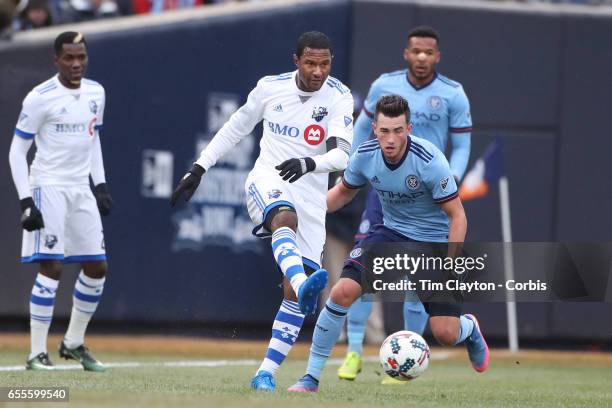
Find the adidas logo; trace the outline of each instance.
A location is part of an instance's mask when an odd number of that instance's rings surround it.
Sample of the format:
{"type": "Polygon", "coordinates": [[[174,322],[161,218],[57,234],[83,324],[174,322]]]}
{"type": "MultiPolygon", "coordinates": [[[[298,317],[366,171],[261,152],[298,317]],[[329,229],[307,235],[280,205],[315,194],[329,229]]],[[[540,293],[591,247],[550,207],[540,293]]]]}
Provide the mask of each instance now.
{"type": "Polygon", "coordinates": [[[281,104],[279,104],[275,106],[274,105],[273,110],[276,112],[283,112],[283,109],[281,104]]]}
{"type": "Polygon", "coordinates": [[[66,108],[65,107],[61,109],[60,114],[61,115],[68,114],[68,112],[66,108]]]}
{"type": "Polygon", "coordinates": [[[377,176],[374,176],[374,177],[370,179],[371,183],[380,183],[380,181],[377,176]]]}

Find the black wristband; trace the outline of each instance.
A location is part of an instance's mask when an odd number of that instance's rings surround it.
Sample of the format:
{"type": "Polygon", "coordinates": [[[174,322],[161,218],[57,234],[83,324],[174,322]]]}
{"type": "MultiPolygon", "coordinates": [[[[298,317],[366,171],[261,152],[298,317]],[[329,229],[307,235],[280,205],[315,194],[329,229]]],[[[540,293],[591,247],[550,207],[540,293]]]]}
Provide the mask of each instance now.
{"type": "Polygon", "coordinates": [[[21,210],[22,212],[26,210],[28,208],[35,207],[35,205],[34,201],[32,197],[27,197],[21,200],[20,199],[20,204],[21,210]]]}
{"type": "Polygon", "coordinates": [[[316,162],[310,157],[306,157],[304,158],[306,165],[307,171],[310,172],[314,171],[316,167],[316,162]]]}
{"type": "Polygon", "coordinates": [[[206,171],[203,167],[195,163],[194,163],[192,167],[189,172],[192,174],[201,178],[202,176],[206,171]]]}

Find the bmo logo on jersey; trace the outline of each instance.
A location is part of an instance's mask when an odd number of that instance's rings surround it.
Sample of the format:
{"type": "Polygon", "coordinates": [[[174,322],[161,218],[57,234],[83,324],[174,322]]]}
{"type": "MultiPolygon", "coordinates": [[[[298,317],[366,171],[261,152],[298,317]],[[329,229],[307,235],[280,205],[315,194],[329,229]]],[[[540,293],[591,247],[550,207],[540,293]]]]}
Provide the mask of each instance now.
{"type": "Polygon", "coordinates": [[[55,126],[55,132],[58,133],[84,133],[88,128],[88,127],[86,123],[56,123],[55,126]]]}
{"type": "Polygon", "coordinates": [[[295,137],[299,136],[300,130],[296,127],[292,127],[287,125],[283,125],[276,123],[268,121],[267,123],[269,129],[272,133],[284,136],[295,137]]]}
{"type": "Polygon", "coordinates": [[[321,126],[317,125],[310,125],[305,129],[304,134],[304,138],[307,143],[311,145],[318,145],[324,140],[325,136],[325,130],[321,126]]]}

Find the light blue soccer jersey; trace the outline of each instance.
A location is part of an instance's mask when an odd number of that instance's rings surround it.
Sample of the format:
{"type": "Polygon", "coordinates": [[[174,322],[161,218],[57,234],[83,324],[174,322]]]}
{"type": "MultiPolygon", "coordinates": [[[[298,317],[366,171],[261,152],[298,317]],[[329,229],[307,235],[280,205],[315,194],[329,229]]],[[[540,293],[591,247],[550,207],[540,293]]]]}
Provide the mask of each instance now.
{"type": "Polygon", "coordinates": [[[469,158],[472,123],[469,102],[461,84],[437,73],[431,83],[416,89],[408,80],[407,69],[398,71],[384,74],[372,83],[364,104],[364,108],[355,125],[354,131],[353,150],[370,137],[372,121],[376,103],[381,96],[393,94],[400,95],[408,101],[411,112],[411,121],[413,125],[413,129],[411,133],[432,143],[441,151],[445,151],[450,136],[452,140],[453,149],[450,155],[450,166],[454,174],[460,179],[464,174],[469,158]]]}
{"type": "Polygon", "coordinates": [[[343,181],[348,188],[360,188],[369,183],[377,193],[382,204],[384,225],[414,240],[429,242],[448,242],[448,217],[439,204],[452,200],[458,195],[458,189],[445,156],[431,143],[426,140],[410,135],[405,155],[397,164],[390,164],[385,161],[377,140],[368,141],[360,145],[351,157],[347,168],[344,173],[343,181]]]}

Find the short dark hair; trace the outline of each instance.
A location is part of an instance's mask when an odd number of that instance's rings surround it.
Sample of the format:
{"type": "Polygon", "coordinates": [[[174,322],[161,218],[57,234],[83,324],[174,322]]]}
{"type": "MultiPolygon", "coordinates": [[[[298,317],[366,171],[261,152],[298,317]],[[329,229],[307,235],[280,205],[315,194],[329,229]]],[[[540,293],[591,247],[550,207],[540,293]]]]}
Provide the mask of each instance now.
{"type": "Polygon", "coordinates": [[[305,48],[318,49],[329,49],[331,55],[332,53],[332,45],[331,41],[328,36],[321,32],[315,31],[310,31],[302,34],[298,39],[296,52],[297,58],[301,57],[303,53],[305,48]]]}
{"type": "Polygon", "coordinates": [[[394,118],[398,117],[405,113],[406,117],[406,122],[410,124],[410,109],[407,100],[402,97],[398,95],[387,95],[378,99],[375,109],[374,118],[376,120],[378,119],[378,115],[381,113],[387,117],[394,118]]]}
{"type": "Polygon", "coordinates": [[[84,37],[82,33],[72,31],[68,31],[62,33],[57,36],[54,43],[54,47],[55,55],[58,56],[60,55],[63,49],[63,44],[76,44],[83,43],[86,47],[86,42],[84,37]]]}
{"type": "Polygon", "coordinates": [[[439,33],[436,30],[429,26],[422,25],[414,28],[409,32],[407,40],[409,41],[411,37],[421,37],[432,38],[436,40],[438,47],[440,43],[439,33]]]}

